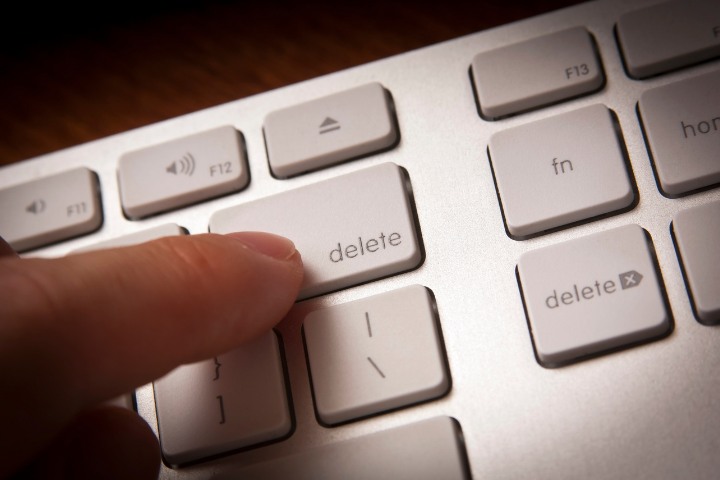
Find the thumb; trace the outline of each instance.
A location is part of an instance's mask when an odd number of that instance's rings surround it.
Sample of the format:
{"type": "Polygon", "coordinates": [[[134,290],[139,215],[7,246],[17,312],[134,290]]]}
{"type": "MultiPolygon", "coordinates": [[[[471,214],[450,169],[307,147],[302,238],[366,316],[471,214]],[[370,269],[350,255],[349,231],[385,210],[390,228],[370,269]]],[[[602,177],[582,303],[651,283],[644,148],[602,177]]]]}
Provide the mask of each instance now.
{"type": "Polygon", "coordinates": [[[282,319],[295,301],[302,279],[302,266],[299,253],[288,239],[255,231],[222,236],[213,234],[165,238],[136,246],[77,254],[58,259],[23,259],[7,257],[0,260],[0,290],[5,298],[0,304],[0,338],[4,339],[0,353],[0,370],[7,391],[23,393],[4,397],[0,402],[0,415],[6,439],[12,439],[10,458],[25,459],[65,425],[83,408],[122,393],[160,377],[178,365],[202,360],[226,351],[266,331],[282,319]]]}

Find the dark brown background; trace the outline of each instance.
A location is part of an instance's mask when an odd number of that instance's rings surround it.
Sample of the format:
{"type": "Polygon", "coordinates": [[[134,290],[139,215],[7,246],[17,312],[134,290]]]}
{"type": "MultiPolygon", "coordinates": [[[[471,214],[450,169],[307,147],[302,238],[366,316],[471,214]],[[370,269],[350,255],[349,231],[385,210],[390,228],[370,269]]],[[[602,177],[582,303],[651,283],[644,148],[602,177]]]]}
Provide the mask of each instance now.
{"type": "Polygon", "coordinates": [[[59,5],[39,8],[36,1],[3,14],[6,27],[0,34],[0,164],[6,164],[332,72],[572,4],[579,0],[514,1],[502,0],[470,1],[442,0],[432,3],[369,0],[361,2],[319,0],[302,2],[176,1],[146,2],[133,1],[101,3],[94,7],[59,5]]]}

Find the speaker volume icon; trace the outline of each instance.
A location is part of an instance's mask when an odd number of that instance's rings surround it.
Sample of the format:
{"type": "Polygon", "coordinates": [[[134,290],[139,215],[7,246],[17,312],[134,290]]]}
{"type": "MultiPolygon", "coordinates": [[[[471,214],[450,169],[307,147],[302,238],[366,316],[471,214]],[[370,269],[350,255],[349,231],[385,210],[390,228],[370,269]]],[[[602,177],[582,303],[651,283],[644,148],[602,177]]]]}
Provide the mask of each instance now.
{"type": "Polygon", "coordinates": [[[173,162],[166,168],[166,172],[174,174],[174,175],[181,174],[192,176],[194,172],[195,168],[195,160],[192,154],[188,153],[180,159],[173,162]]]}

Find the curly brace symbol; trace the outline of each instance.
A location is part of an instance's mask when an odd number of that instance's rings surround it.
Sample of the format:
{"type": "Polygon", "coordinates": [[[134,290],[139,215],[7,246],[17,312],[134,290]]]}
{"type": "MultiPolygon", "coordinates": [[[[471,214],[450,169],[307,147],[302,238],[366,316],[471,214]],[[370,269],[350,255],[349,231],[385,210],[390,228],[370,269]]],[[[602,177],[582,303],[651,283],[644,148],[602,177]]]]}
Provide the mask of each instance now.
{"type": "Polygon", "coordinates": [[[213,378],[213,381],[218,380],[220,376],[219,370],[222,365],[218,360],[217,357],[214,357],[215,369],[215,378],[213,378]]]}

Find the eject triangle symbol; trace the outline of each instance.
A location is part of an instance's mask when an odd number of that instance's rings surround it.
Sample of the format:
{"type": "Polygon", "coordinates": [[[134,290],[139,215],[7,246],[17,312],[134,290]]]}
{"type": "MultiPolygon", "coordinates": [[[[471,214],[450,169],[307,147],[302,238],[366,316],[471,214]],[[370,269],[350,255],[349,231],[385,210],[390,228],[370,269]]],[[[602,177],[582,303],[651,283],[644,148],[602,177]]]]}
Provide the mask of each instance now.
{"type": "Polygon", "coordinates": [[[330,117],[326,117],[320,126],[320,128],[321,128],[337,124],[338,122],[330,117]]]}

